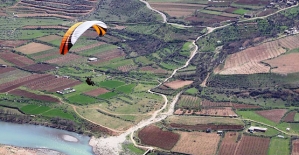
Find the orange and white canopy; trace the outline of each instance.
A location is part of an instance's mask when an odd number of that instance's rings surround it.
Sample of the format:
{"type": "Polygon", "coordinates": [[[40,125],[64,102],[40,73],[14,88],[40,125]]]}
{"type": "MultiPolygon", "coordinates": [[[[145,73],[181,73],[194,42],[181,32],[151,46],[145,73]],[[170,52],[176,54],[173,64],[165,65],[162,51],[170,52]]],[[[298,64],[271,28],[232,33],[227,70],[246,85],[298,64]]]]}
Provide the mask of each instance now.
{"type": "Polygon", "coordinates": [[[100,21],[88,21],[84,22],[79,22],[70,27],[66,33],[64,35],[61,42],[60,49],[60,54],[65,55],[76,42],[81,35],[87,30],[92,27],[93,27],[98,34],[100,36],[104,36],[106,33],[107,29],[107,25],[104,23],[100,21]]]}

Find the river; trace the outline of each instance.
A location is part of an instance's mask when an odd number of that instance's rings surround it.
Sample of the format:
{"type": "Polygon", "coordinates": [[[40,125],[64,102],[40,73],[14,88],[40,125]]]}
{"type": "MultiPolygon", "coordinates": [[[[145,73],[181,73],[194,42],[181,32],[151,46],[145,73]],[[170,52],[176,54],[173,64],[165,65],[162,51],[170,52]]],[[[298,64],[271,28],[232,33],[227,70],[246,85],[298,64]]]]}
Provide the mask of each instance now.
{"type": "Polygon", "coordinates": [[[0,122],[0,144],[10,145],[22,147],[37,148],[43,148],[53,150],[69,155],[77,154],[84,155],[94,155],[92,148],[89,144],[90,137],[82,135],[72,132],[41,126],[37,125],[21,124],[16,124],[4,122],[0,122]]]}

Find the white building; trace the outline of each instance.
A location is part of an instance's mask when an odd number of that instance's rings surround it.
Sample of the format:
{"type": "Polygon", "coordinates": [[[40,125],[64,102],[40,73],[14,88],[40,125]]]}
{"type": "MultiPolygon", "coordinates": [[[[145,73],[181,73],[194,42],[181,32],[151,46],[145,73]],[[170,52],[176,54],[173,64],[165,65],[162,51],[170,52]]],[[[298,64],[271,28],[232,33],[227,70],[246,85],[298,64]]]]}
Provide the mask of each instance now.
{"type": "Polygon", "coordinates": [[[88,58],[88,61],[97,61],[98,59],[99,58],[91,57],[93,58],[88,58]]]}
{"type": "Polygon", "coordinates": [[[267,128],[258,127],[254,126],[252,126],[247,130],[250,132],[256,131],[265,132],[267,131],[267,128]]]}

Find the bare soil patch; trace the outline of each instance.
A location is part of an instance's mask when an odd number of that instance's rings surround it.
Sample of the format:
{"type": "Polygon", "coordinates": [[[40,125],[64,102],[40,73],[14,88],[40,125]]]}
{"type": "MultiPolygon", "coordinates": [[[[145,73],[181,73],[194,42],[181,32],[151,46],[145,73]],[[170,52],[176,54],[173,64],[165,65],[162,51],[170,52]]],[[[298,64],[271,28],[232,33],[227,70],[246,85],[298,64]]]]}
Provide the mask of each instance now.
{"type": "Polygon", "coordinates": [[[271,110],[266,110],[260,111],[256,111],[256,113],[274,122],[279,123],[281,119],[287,111],[286,109],[275,109],[271,110]]]}
{"type": "Polygon", "coordinates": [[[219,155],[234,155],[238,144],[238,139],[237,141],[238,136],[241,136],[240,133],[236,132],[229,132],[225,133],[225,136],[222,141],[219,152],[219,155]]]}
{"type": "Polygon", "coordinates": [[[32,42],[28,44],[17,48],[15,50],[19,51],[25,54],[30,54],[37,53],[43,51],[49,50],[55,48],[53,47],[39,43],[32,42]]]}
{"type": "Polygon", "coordinates": [[[96,97],[102,94],[109,92],[110,91],[104,88],[98,88],[93,90],[83,93],[87,95],[96,97]]]}
{"type": "Polygon", "coordinates": [[[42,64],[34,64],[24,67],[23,69],[30,71],[37,72],[43,72],[55,69],[55,66],[48,64],[44,64],[44,63],[42,64]]]}
{"type": "Polygon", "coordinates": [[[24,44],[28,42],[25,40],[0,40],[0,47],[5,47],[14,48],[24,44]]]}
{"type": "Polygon", "coordinates": [[[150,5],[154,8],[160,11],[165,12],[169,15],[173,17],[177,17],[188,16],[192,15],[196,9],[204,8],[206,5],[195,4],[177,3],[172,3],[154,2],[150,2],[150,5]]]}
{"type": "Polygon", "coordinates": [[[123,72],[128,72],[137,68],[139,68],[135,65],[123,65],[125,66],[121,66],[117,68],[119,70],[123,72]]]}
{"type": "Polygon", "coordinates": [[[299,155],[299,139],[295,139],[297,140],[293,140],[292,143],[292,155],[299,155]]]}
{"type": "Polygon", "coordinates": [[[270,68],[259,62],[267,59],[276,57],[285,52],[287,51],[280,46],[279,45],[278,41],[272,41],[253,47],[249,48],[237,53],[232,54],[226,59],[224,67],[220,69],[221,70],[217,72],[215,69],[214,72],[222,74],[245,74],[264,73],[269,72],[270,68]]]}
{"type": "Polygon", "coordinates": [[[176,152],[189,154],[196,155],[211,155],[216,154],[217,147],[220,140],[220,136],[215,133],[194,132],[180,132],[180,139],[175,146],[171,151],[176,152]]]}
{"type": "Polygon", "coordinates": [[[271,68],[271,72],[283,74],[285,74],[299,72],[299,53],[289,53],[291,54],[282,55],[276,58],[269,60],[263,61],[266,63],[270,65],[272,69],[271,68]]]}
{"type": "Polygon", "coordinates": [[[243,135],[235,153],[235,154],[240,155],[267,155],[267,153],[269,146],[270,142],[270,138],[264,138],[260,137],[250,136],[243,135]]]}
{"type": "Polygon", "coordinates": [[[284,118],[284,121],[287,122],[294,122],[294,118],[297,112],[295,111],[291,111],[293,112],[289,112],[284,118]]]}
{"type": "Polygon", "coordinates": [[[215,130],[242,130],[244,129],[244,125],[233,125],[217,124],[203,124],[189,125],[173,123],[172,123],[168,125],[170,126],[168,127],[170,127],[178,129],[183,129],[196,130],[200,130],[204,131],[208,129],[215,130]]]}
{"type": "Polygon", "coordinates": [[[193,112],[197,115],[212,116],[216,116],[231,117],[235,117],[237,116],[235,112],[233,111],[231,107],[221,107],[217,108],[209,108],[201,109],[201,111],[193,112]]]}
{"type": "Polygon", "coordinates": [[[15,70],[17,69],[12,67],[7,67],[3,68],[5,67],[0,67],[0,74],[8,72],[15,70]]]}
{"type": "Polygon", "coordinates": [[[17,89],[16,90],[10,91],[9,94],[20,96],[27,97],[25,98],[30,98],[36,100],[44,101],[49,102],[59,102],[59,99],[51,97],[52,96],[44,95],[38,95],[34,93],[28,91],[17,89]]]}
{"type": "Polygon", "coordinates": [[[3,51],[5,52],[0,52],[0,57],[4,60],[9,62],[19,67],[24,67],[28,65],[34,64],[34,61],[26,57],[7,51],[3,51]]]}
{"type": "Polygon", "coordinates": [[[153,125],[151,125],[144,128],[140,131],[139,130],[138,136],[140,139],[142,144],[154,146],[167,150],[171,150],[173,147],[178,141],[180,137],[180,135],[179,134],[168,131],[164,131],[157,127],[153,125]]]}
{"type": "Polygon", "coordinates": [[[61,36],[53,35],[48,35],[50,36],[46,36],[38,38],[38,40],[40,40],[45,42],[54,41],[52,40],[62,39],[62,37],[61,36]]]}
{"type": "Polygon", "coordinates": [[[176,81],[169,82],[164,84],[164,85],[173,89],[178,89],[187,85],[189,85],[193,83],[193,81],[190,81],[186,80],[188,81],[178,80],[174,80],[176,81]]]}

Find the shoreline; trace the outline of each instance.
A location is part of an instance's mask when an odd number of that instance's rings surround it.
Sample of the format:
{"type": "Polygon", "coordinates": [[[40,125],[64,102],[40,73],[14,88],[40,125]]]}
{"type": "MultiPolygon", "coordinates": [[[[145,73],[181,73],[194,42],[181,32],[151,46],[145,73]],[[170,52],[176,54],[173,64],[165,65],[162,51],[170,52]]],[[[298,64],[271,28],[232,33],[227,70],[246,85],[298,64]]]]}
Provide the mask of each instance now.
{"type": "Polygon", "coordinates": [[[0,144],[0,151],[1,153],[13,155],[13,154],[18,155],[20,154],[25,155],[67,155],[63,153],[58,151],[46,148],[38,148],[22,147],[11,145],[4,144],[0,144]]]}

